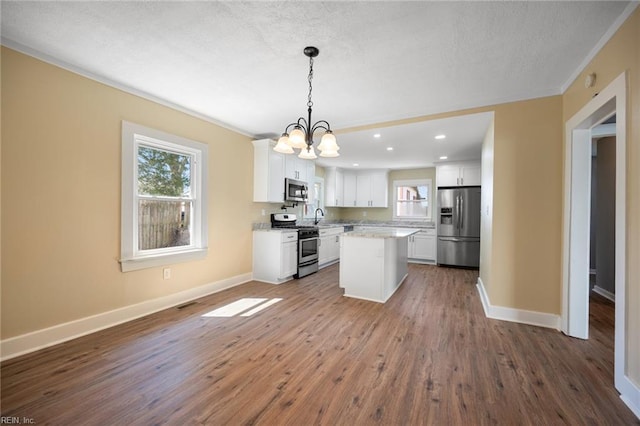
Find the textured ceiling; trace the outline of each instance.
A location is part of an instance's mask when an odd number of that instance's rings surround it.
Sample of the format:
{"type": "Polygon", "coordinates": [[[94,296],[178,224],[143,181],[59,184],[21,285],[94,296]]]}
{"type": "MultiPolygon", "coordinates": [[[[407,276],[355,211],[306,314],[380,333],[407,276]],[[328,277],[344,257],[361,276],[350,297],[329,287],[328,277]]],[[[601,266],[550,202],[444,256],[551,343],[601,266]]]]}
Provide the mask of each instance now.
{"type": "Polygon", "coordinates": [[[314,120],[324,119],[337,129],[558,93],[628,6],[629,2],[203,2],[2,2],[2,44],[22,50],[177,106],[252,136],[273,136],[306,111],[308,60],[301,52],[307,44],[319,47],[313,84],[314,120]]]}

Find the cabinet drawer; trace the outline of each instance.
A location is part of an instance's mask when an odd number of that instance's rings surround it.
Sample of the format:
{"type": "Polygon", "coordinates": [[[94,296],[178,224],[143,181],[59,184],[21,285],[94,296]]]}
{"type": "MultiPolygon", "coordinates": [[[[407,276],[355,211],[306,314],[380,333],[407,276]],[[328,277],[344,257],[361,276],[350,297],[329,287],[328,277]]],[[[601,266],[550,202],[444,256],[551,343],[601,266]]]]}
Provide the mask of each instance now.
{"type": "Polygon", "coordinates": [[[282,232],[281,235],[281,242],[286,242],[297,241],[298,237],[298,236],[297,232],[282,232]]]}

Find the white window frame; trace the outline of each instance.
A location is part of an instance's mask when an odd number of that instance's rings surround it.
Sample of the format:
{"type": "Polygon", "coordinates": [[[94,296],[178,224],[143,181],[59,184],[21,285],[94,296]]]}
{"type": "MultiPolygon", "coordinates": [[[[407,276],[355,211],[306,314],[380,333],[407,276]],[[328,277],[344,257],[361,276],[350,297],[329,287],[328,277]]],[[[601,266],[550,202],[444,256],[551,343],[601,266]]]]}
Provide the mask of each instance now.
{"type": "Polygon", "coordinates": [[[208,249],[207,207],[208,159],[208,145],[126,121],[122,121],[122,150],[121,257],[120,262],[122,271],[124,272],[200,259],[206,256],[208,249]],[[191,212],[192,235],[190,245],[142,251],[138,250],[138,208],[137,179],[138,161],[137,154],[139,146],[146,146],[193,157],[192,170],[191,193],[193,205],[191,212]]]}
{"type": "Polygon", "coordinates": [[[432,221],[433,195],[432,179],[414,179],[410,180],[393,180],[393,219],[403,221],[432,221]],[[427,212],[427,216],[398,216],[397,207],[398,202],[397,195],[397,188],[403,186],[427,186],[429,195],[427,212]]]}
{"type": "MultiPolygon", "coordinates": [[[[324,198],[325,189],[324,188],[324,178],[315,176],[313,180],[309,180],[310,185],[313,196],[313,198],[318,200],[318,206],[315,208],[320,208],[324,211],[325,207],[324,198]],[[317,183],[320,187],[319,193],[316,194],[315,187],[317,183]]],[[[310,209],[308,204],[303,205],[303,218],[315,218],[315,209],[310,209]]]]}

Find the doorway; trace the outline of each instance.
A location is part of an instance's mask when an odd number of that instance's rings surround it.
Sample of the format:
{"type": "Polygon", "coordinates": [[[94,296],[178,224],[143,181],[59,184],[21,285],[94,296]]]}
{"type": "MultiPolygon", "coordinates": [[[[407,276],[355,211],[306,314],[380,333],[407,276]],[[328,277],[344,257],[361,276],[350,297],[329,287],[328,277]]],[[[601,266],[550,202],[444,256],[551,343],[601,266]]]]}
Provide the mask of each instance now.
{"type": "Polygon", "coordinates": [[[615,312],[614,383],[617,390],[623,394],[633,394],[633,383],[625,376],[626,362],[626,341],[627,331],[625,325],[626,301],[625,297],[626,227],[626,73],[622,73],[588,103],[565,124],[565,163],[562,276],[563,289],[562,320],[562,331],[569,336],[587,339],[589,327],[588,309],[590,288],[589,283],[589,276],[591,153],[592,128],[616,114],[616,129],[615,214],[615,289],[616,299],[615,312]]]}

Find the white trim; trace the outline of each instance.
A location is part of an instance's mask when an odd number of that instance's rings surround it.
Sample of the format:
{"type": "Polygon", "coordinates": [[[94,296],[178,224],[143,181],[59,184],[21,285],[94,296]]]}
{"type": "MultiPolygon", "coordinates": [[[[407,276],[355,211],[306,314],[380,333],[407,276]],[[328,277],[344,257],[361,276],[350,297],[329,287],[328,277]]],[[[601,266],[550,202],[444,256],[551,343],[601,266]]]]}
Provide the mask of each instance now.
{"type": "Polygon", "coordinates": [[[199,142],[123,120],[121,126],[122,149],[121,210],[121,268],[123,272],[201,259],[207,255],[208,239],[207,213],[208,207],[208,162],[209,156],[207,144],[199,142]],[[148,145],[189,156],[193,159],[191,183],[191,200],[193,204],[191,230],[192,241],[189,246],[167,248],[142,252],[138,250],[137,230],[138,210],[138,197],[136,188],[137,176],[137,152],[140,145],[148,145]]]}
{"type": "Polygon", "coordinates": [[[14,50],[42,61],[103,84],[178,111],[199,119],[206,121],[215,125],[252,138],[256,138],[254,135],[231,125],[217,120],[211,117],[180,105],[108,78],[91,72],[19,43],[5,37],[0,38],[0,44],[14,50]]]}
{"type": "Polygon", "coordinates": [[[139,318],[196,299],[251,281],[251,273],[245,273],[180,292],[94,315],[10,338],[0,341],[0,360],[3,361],[61,343],[139,318]]]}
{"type": "Polygon", "coordinates": [[[393,220],[404,221],[413,221],[418,222],[423,221],[428,222],[432,221],[432,213],[434,202],[434,197],[433,182],[431,178],[420,178],[416,179],[398,179],[392,181],[393,193],[392,197],[393,209],[393,220]],[[428,186],[428,207],[426,216],[397,216],[397,206],[398,202],[397,198],[397,186],[428,186]]]}
{"type": "Polygon", "coordinates": [[[560,91],[563,95],[570,86],[580,74],[589,64],[604,46],[619,29],[640,3],[637,1],[631,1],[627,6],[622,13],[614,22],[587,55],[567,80],[560,88],[560,91]]]}
{"type": "Polygon", "coordinates": [[[595,285],[593,289],[594,292],[604,297],[613,302],[615,302],[615,294],[597,285],[595,285]]]}
{"type": "Polygon", "coordinates": [[[482,281],[478,276],[477,286],[485,315],[488,318],[513,322],[560,330],[560,316],[548,313],[496,306],[492,305],[487,294],[482,281]]]}
{"type": "Polygon", "coordinates": [[[621,399],[639,420],[640,418],[640,389],[636,385],[634,388],[635,396],[629,397],[630,391],[625,394],[621,394],[620,397],[621,399]]]}
{"type": "MultiPolygon", "coordinates": [[[[575,212],[572,209],[572,198],[583,196],[589,198],[591,191],[573,188],[572,183],[582,187],[591,184],[575,174],[572,169],[572,150],[575,144],[580,143],[588,144],[592,141],[573,137],[584,133],[584,129],[589,129],[615,112],[616,116],[616,173],[615,252],[615,331],[614,354],[614,379],[615,387],[627,401],[636,406],[640,406],[640,389],[626,374],[626,339],[628,335],[626,322],[628,307],[626,301],[626,212],[626,181],[627,177],[626,148],[627,143],[626,132],[627,73],[623,72],[565,123],[565,163],[562,266],[562,331],[571,336],[574,329],[584,327],[584,315],[572,309],[572,300],[574,293],[581,294],[588,285],[588,265],[582,269],[574,270],[574,259],[581,256],[585,247],[573,247],[571,237],[573,233],[589,234],[589,228],[573,222],[575,212]],[[584,282],[572,279],[572,275],[586,277],[584,282]]],[[[578,311],[589,308],[578,306],[578,311]]]]}

